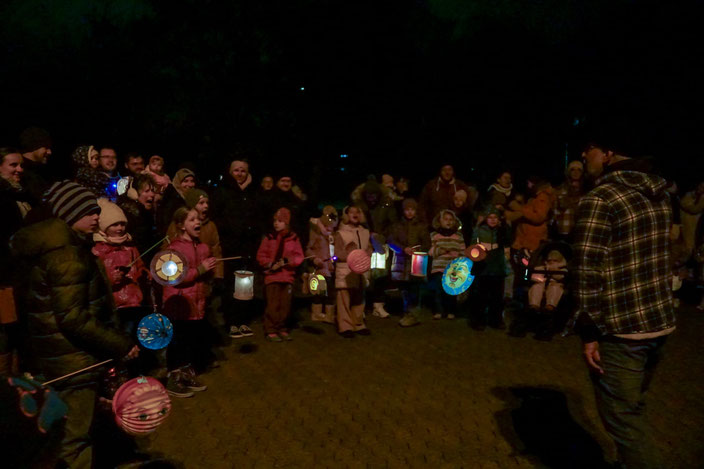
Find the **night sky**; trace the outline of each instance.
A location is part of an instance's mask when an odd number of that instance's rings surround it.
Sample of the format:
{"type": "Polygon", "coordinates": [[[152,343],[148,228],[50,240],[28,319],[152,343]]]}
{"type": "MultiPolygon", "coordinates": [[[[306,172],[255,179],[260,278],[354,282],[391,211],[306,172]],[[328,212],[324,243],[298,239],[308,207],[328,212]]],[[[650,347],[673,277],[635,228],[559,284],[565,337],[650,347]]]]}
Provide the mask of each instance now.
{"type": "Polygon", "coordinates": [[[462,178],[486,184],[502,168],[560,179],[566,152],[578,158],[581,144],[593,128],[617,128],[635,154],[656,156],[667,176],[676,177],[686,186],[699,176],[691,169],[701,160],[699,139],[702,131],[702,2],[669,2],[605,0],[453,0],[399,1],[261,0],[253,1],[15,0],[0,5],[2,145],[15,144],[19,132],[29,124],[46,127],[56,139],[53,164],[60,168],[76,144],[112,142],[121,154],[131,150],[163,155],[172,174],[181,162],[192,162],[203,181],[222,171],[233,149],[250,153],[254,176],[292,172],[308,191],[343,187],[345,192],[367,173],[410,175],[416,192],[443,161],[454,162],[462,178]]]}

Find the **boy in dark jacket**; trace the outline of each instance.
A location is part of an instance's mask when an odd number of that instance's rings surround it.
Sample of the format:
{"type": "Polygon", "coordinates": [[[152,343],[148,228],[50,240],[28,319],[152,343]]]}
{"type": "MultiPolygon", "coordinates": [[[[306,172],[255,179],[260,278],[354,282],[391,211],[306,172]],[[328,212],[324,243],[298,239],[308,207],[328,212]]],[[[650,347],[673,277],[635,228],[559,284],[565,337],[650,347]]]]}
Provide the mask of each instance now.
{"type": "Polygon", "coordinates": [[[470,303],[470,326],[477,330],[483,330],[488,323],[491,328],[504,329],[503,314],[504,282],[506,275],[506,261],[510,240],[508,234],[499,217],[499,210],[493,205],[487,209],[485,218],[475,229],[469,244],[481,244],[488,253],[483,261],[475,262],[472,269],[472,273],[475,277],[471,290],[472,299],[470,303]],[[488,315],[486,311],[488,306],[488,315]]]}
{"type": "MultiPolygon", "coordinates": [[[[21,277],[25,283],[22,288],[30,352],[29,363],[30,371],[50,379],[58,377],[94,364],[107,358],[135,358],[140,350],[130,338],[115,329],[116,314],[105,272],[91,252],[91,234],[97,231],[99,208],[94,195],[84,187],[68,180],[53,184],[44,197],[54,217],[17,231],[11,242],[11,247],[27,271],[21,277]]],[[[54,385],[69,408],[59,455],[61,462],[71,467],[92,467],[92,446],[89,432],[93,419],[97,395],[97,373],[91,371],[58,382],[54,385]]]]}

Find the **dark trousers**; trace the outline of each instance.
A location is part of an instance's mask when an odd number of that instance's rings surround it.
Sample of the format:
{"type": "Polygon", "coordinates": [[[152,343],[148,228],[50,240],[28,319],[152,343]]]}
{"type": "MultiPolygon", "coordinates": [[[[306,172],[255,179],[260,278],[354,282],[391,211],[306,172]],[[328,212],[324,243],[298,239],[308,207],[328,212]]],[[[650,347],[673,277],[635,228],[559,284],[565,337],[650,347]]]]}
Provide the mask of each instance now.
{"type": "Polygon", "coordinates": [[[59,452],[59,468],[62,464],[67,467],[79,469],[91,469],[93,460],[93,445],[90,432],[94,417],[97,398],[97,384],[69,388],[59,391],[59,396],[68,407],[68,411],[63,430],[63,435],[59,452]]]}
{"type": "Polygon", "coordinates": [[[430,282],[434,291],[434,301],[435,307],[433,311],[436,313],[451,314],[455,314],[457,310],[457,296],[448,295],[444,290],[442,286],[442,281],[443,273],[441,272],[431,274],[430,282]]]}
{"type": "Polygon", "coordinates": [[[495,327],[503,323],[504,287],[505,276],[476,276],[471,287],[470,314],[470,323],[473,325],[483,326],[488,324],[495,327]]]}
{"type": "Polygon", "coordinates": [[[600,342],[599,347],[601,365],[605,372],[603,375],[592,373],[592,379],[594,386],[597,405],[604,427],[616,444],[620,462],[628,469],[662,468],[655,445],[652,441],[645,414],[645,404],[644,399],[657,365],[663,356],[663,347],[666,341],[666,336],[648,340],[628,340],[606,335],[600,342]]]}
{"type": "Polygon", "coordinates": [[[287,331],[285,323],[291,311],[292,295],[292,284],[276,282],[265,285],[266,303],[266,307],[264,317],[264,329],[267,334],[287,331]]]}

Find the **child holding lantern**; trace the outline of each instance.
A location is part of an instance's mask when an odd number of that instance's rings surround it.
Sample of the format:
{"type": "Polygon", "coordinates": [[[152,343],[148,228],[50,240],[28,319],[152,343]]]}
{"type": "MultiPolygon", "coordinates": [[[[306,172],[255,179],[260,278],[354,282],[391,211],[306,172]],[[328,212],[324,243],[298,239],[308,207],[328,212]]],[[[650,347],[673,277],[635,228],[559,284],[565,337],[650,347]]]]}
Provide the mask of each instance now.
{"type": "Polygon", "coordinates": [[[304,258],[302,246],[297,235],[290,230],[291,218],[291,213],[289,209],[282,207],[275,212],[273,224],[274,231],[264,237],[257,252],[257,261],[265,270],[265,287],[266,305],[264,317],[264,328],[267,340],[274,342],[279,342],[291,340],[290,335],[285,323],[290,313],[292,300],[292,289],[296,267],[302,263],[304,258]]]}
{"type": "Polygon", "coordinates": [[[457,306],[457,298],[446,293],[442,286],[442,279],[445,268],[454,259],[462,255],[465,248],[464,238],[460,230],[461,223],[455,213],[451,210],[442,210],[435,217],[432,225],[434,230],[431,234],[431,248],[429,254],[433,259],[430,279],[435,291],[435,307],[433,319],[441,319],[444,313],[448,319],[454,319],[457,306]]]}
{"type": "Polygon", "coordinates": [[[183,255],[189,267],[182,281],[178,284],[165,286],[163,292],[163,312],[173,321],[174,335],[167,353],[168,367],[169,371],[167,389],[170,395],[177,397],[191,397],[194,391],[203,391],[208,388],[197,380],[193,364],[203,366],[208,358],[207,324],[204,320],[206,302],[210,292],[209,280],[218,261],[211,255],[208,245],[200,241],[201,223],[197,210],[181,207],[173,214],[173,222],[178,231],[178,237],[169,244],[168,249],[177,251],[183,255]]]}
{"type": "Polygon", "coordinates": [[[326,296],[314,296],[311,307],[311,320],[334,324],[335,318],[335,292],[332,278],[334,270],[334,235],[338,222],[337,210],[331,206],[325,206],[320,217],[316,219],[311,219],[311,225],[308,245],[305,254],[312,257],[316,269],[315,274],[324,276],[328,290],[326,296]]]}
{"type": "Polygon", "coordinates": [[[355,334],[364,335],[371,335],[364,322],[364,288],[368,283],[367,274],[362,274],[352,271],[347,261],[351,251],[362,250],[371,256],[372,248],[369,231],[361,225],[364,221],[362,209],[353,205],[343,209],[342,224],[335,234],[335,251],[337,258],[335,269],[335,286],[337,290],[337,321],[339,334],[345,338],[353,338],[355,334]]]}

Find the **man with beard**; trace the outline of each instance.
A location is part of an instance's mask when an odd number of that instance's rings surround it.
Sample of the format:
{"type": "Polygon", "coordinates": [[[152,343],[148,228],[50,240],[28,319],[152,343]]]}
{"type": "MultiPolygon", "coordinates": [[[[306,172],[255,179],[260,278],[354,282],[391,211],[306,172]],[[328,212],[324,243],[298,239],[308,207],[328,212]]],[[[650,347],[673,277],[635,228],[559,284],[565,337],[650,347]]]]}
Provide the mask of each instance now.
{"type": "Polygon", "coordinates": [[[616,444],[620,461],[627,468],[662,468],[646,422],[644,396],[662,354],[667,336],[676,328],[671,291],[671,274],[669,235],[672,222],[672,211],[664,179],[655,175],[641,162],[624,156],[614,144],[599,141],[588,145],[583,154],[587,173],[596,183],[596,187],[582,198],[578,206],[574,237],[576,319],[583,342],[583,356],[592,375],[598,409],[605,428],[616,444]]]}
{"type": "Polygon", "coordinates": [[[48,160],[52,153],[52,140],[49,134],[46,130],[36,127],[31,127],[24,130],[20,135],[20,142],[22,154],[22,166],[24,170],[23,178],[23,185],[30,198],[30,202],[32,206],[37,206],[41,201],[43,194],[54,180],[47,167],[48,160]]]}

